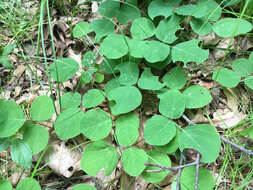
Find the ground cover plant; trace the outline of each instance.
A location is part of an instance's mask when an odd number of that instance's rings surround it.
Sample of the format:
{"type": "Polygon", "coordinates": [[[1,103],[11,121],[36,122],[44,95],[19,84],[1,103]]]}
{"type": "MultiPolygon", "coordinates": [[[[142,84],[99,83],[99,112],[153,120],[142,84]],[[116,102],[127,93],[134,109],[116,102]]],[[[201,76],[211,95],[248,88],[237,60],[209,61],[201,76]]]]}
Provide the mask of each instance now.
{"type": "MultiPolygon", "coordinates": [[[[4,32],[0,37],[9,44],[0,46],[0,57],[1,71],[13,71],[14,78],[8,79],[8,76],[1,75],[2,95],[0,102],[0,152],[5,153],[1,159],[4,171],[0,183],[0,189],[10,190],[14,187],[18,190],[61,189],[86,190],[105,189],[222,189],[252,189],[252,154],[253,122],[252,105],[253,75],[253,55],[250,44],[252,25],[252,12],[250,8],[253,4],[250,0],[241,1],[229,0],[199,0],[195,1],[169,0],[138,1],[134,0],[118,1],[114,0],[77,2],[73,1],[65,2],[42,0],[36,13],[30,20],[15,20],[23,13],[16,10],[21,3],[4,1],[0,6],[1,24],[4,32]],[[61,148],[70,143],[69,151],[76,150],[80,155],[78,159],[64,171],[60,170],[61,164],[54,167],[52,159],[52,152],[64,152],[61,148]],[[54,186],[48,186],[47,181],[42,179],[45,173],[53,173],[47,166],[60,175],[74,180],[70,183],[66,180],[54,186]],[[31,94],[38,89],[42,89],[42,93],[18,103],[22,93],[18,87],[27,84],[31,94]],[[16,167],[17,173],[26,173],[14,182],[8,179],[8,167],[10,163],[16,167]],[[85,8],[90,4],[97,7],[93,14],[89,15],[92,19],[75,19],[79,14],[89,12],[85,8]],[[30,78],[27,83],[15,84],[26,69],[30,78]],[[71,20],[57,22],[52,20],[53,14],[65,16],[71,20]],[[31,30],[35,33],[36,43],[19,28],[27,31],[31,30]],[[231,117],[225,118],[219,110],[228,110],[231,117]],[[23,60],[26,66],[23,70],[15,60],[23,60]],[[14,83],[15,96],[7,95],[14,83]],[[77,166],[76,176],[72,178],[69,172],[74,172],[77,166]],[[88,184],[83,176],[90,176],[88,184]],[[30,23],[38,21],[35,27],[30,23]],[[66,49],[72,49],[66,55],[66,49]],[[53,149],[58,144],[57,150],[53,149]]],[[[61,159],[68,156],[58,155],[61,159]]]]}

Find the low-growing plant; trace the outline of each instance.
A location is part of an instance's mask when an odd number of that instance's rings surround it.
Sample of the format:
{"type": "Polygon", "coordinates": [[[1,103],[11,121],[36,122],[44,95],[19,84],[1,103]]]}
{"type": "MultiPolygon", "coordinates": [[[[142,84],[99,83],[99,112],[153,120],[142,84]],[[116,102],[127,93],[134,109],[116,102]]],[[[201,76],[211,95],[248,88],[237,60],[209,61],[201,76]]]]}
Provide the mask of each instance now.
{"type": "MultiPolygon", "coordinates": [[[[164,1],[160,0],[152,0],[143,12],[138,8],[137,1],[129,0],[123,3],[112,0],[106,0],[101,3],[98,11],[102,17],[91,22],[80,22],[74,26],[73,36],[93,44],[95,52],[89,51],[84,54],[82,60],[82,73],[78,85],[98,84],[104,81],[104,75],[113,76],[102,89],[92,88],[82,95],[78,92],[71,92],[64,94],[61,98],[61,109],[54,124],[54,129],[58,137],[62,140],[68,140],[81,134],[90,141],[82,152],[81,168],[90,176],[95,176],[102,168],[107,176],[113,172],[120,161],[123,169],[129,176],[142,176],[146,181],[156,184],[162,181],[173,170],[169,155],[175,155],[177,158],[188,149],[194,149],[201,154],[200,162],[207,164],[214,162],[219,155],[221,144],[220,135],[212,124],[195,124],[182,127],[176,120],[183,117],[186,109],[199,109],[204,107],[212,101],[211,92],[201,85],[192,83],[186,72],[188,64],[198,66],[208,58],[209,51],[200,40],[184,35],[187,31],[185,22],[189,20],[189,25],[195,35],[207,35],[213,32],[221,38],[230,38],[250,32],[253,24],[242,18],[221,18],[222,8],[215,0],[202,0],[189,4],[179,0],[164,1]],[[143,129],[145,144],[145,148],[138,146],[140,138],[140,114],[138,110],[144,102],[143,94],[149,92],[157,97],[157,105],[159,113],[148,118],[143,129]],[[106,100],[109,109],[109,113],[98,107],[106,100]],[[102,64],[96,64],[96,58],[103,55],[103,60],[102,64]],[[115,144],[105,138],[111,134],[113,135],[115,144]],[[154,75],[154,70],[161,70],[162,75],[154,75]],[[157,170],[159,166],[162,170],[158,172],[150,172],[150,170],[157,170]],[[129,31],[122,30],[128,25],[130,24],[129,31]],[[95,33],[94,43],[92,37],[95,33]],[[85,107],[85,112],[80,109],[85,107]]],[[[42,121],[48,121],[55,112],[53,100],[47,96],[39,96],[31,103],[29,115],[25,115],[22,108],[13,101],[4,100],[0,101],[0,152],[10,147],[12,160],[24,168],[30,169],[32,160],[32,155],[37,154],[47,146],[49,135],[48,131],[37,122],[42,121]]],[[[237,59],[233,61],[231,69],[221,65],[213,74],[213,79],[223,86],[230,88],[236,87],[243,78],[246,87],[253,90],[253,53],[248,59],[237,59]]],[[[183,168],[180,181],[181,189],[195,189],[196,167],[198,172],[198,189],[213,189],[215,184],[213,176],[209,170],[195,163],[190,166],[183,168]]],[[[78,63],[73,58],[58,58],[50,66],[50,72],[54,82],[61,83],[67,81],[74,76],[79,69],[78,63]]],[[[17,189],[24,190],[23,184],[30,184],[38,189],[36,181],[32,178],[25,178],[18,184],[17,189]]],[[[84,189],[96,189],[83,183],[72,188],[73,190],[84,189]]],[[[7,189],[12,189],[8,181],[0,181],[0,187],[7,189]]]]}

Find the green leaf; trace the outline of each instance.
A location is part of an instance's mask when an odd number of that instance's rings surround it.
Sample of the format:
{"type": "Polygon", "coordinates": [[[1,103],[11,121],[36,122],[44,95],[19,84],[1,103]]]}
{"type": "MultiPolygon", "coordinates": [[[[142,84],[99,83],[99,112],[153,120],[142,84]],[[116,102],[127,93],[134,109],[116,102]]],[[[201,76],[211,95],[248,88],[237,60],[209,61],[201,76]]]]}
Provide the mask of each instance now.
{"type": "Polygon", "coordinates": [[[110,102],[109,104],[111,112],[113,115],[117,115],[127,113],[134,110],[140,105],[142,100],[142,96],[140,92],[136,87],[132,86],[121,86],[123,87],[118,87],[111,90],[109,92],[107,96],[107,97],[110,102]]]}
{"type": "Polygon", "coordinates": [[[253,90],[253,76],[251,76],[247,77],[244,81],[245,85],[252,90],[253,90]]]}
{"type": "Polygon", "coordinates": [[[197,124],[195,125],[189,126],[185,128],[184,129],[180,134],[179,139],[179,149],[182,151],[187,148],[191,148],[196,150],[200,152],[202,156],[201,161],[201,162],[205,163],[209,163],[214,162],[219,155],[221,144],[221,143],[218,132],[217,131],[214,127],[207,124],[197,124]]]}
{"type": "MultiPolygon", "coordinates": [[[[171,162],[170,158],[166,155],[159,152],[155,150],[151,150],[147,152],[148,156],[148,163],[155,164],[157,164],[162,165],[167,167],[171,167],[171,162]]],[[[161,181],[168,175],[169,171],[155,172],[156,173],[149,172],[145,172],[145,170],[142,174],[143,179],[151,183],[157,183],[161,181]]],[[[147,165],[146,170],[157,170],[157,167],[152,166],[148,166],[147,165]]]]}
{"type": "Polygon", "coordinates": [[[241,58],[239,59],[235,59],[237,60],[232,61],[232,67],[235,72],[242,77],[245,77],[251,74],[252,72],[253,74],[253,62],[247,59],[241,58]]]}
{"type": "Polygon", "coordinates": [[[177,119],[181,117],[184,112],[185,108],[185,98],[183,94],[177,90],[169,90],[164,94],[160,100],[159,105],[159,112],[163,115],[171,119],[177,119]]]}
{"type": "Polygon", "coordinates": [[[190,109],[201,108],[205,106],[211,102],[212,101],[212,97],[207,89],[202,86],[198,85],[194,85],[189,87],[183,92],[183,93],[185,97],[186,104],[186,108],[190,109]]]}
{"type": "Polygon", "coordinates": [[[93,77],[93,74],[98,70],[95,68],[91,68],[87,70],[81,74],[80,81],[81,84],[87,84],[91,82],[93,77]]]}
{"type": "Polygon", "coordinates": [[[141,17],[134,20],[130,29],[130,31],[132,35],[133,38],[136,39],[141,40],[146,39],[153,36],[154,35],[156,30],[154,25],[152,21],[144,17],[141,17]]]}
{"type": "Polygon", "coordinates": [[[160,115],[155,115],[146,121],[146,124],[144,130],[144,137],[146,142],[151,145],[157,145],[159,146],[164,145],[170,142],[176,134],[176,124],[165,117],[160,115]]]}
{"type": "Polygon", "coordinates": [[[0,63],[4,68],[11,69],[13,68],[13,66],[9,60],[8,56],[1,56],[0,54],[0,63]]]}
{"type": "Polygon", "coordinates": [[[6,180],[0,180],[0,189],[5,190],[12,190],[12,185],[10,181],[6,180]]]}
{"type": "Polygon", "coordinates": [[[56,60],[50,65],[50,70],[53,80],[59,82],[64,82],[68,80],[73,77],[78,70],[79,69],[79,65],[74,59],[70,58],[60,58],[56,60]]]}
{"type": "Polygon", "coordinates": [[[105,88],[105,93],[108,98],[108,96],[110,91],[111,91],[116,88],[121,86],[118,80],[118,78],[112,78],[111,80],[106,83],[105,88]]]}
{"type": "Polygon", "coordinates": [[[21,128],[25,121],[25,116],[22,110],[19,105],[15,102],[13,101],[8,100],[4,101],[0,101],[0,128],[1,126],[0,134],[0,138],[8,137],[13,135],[14,134],[15,134],[18,129],[21,128]]]}
{"type": "Polygon", "coordinates": [[[116,120],[115,137],[117,142],[122,146],[130,146],[134,143],[135,143],[138,138],[139,132],[138,133],[139,123],[139,119],[133,112],[124,115],[122,115],[116,120]]]}
{"type": "Polygon", "coordinates": [[[60,113],[57,118],[54,124],[55,131],[58,137],[62,140],[66,140],[74,137],[80,134],[80,124],[83,114],[83,113],[79,108],[73,107],[68,109],[67,109],[60,113]]]}
{"type": "Polygon", "coordinates": [[[88,92],[84,94],[83,99],[83,107],[86,108],[90,108],[95,107],[102,103],[104,101],[105,97],[104,92],[100,90],[96,89],[91,89],[89,90],[88,91],[88,92]]]}
{"type": "Polygon", "coordinates": [[[159,82],[159,78],[158,76],[154,76],[151,72],[151,69],[150,68],[146,68],[142,73],[140,78],[138,82],[138,87],[145,90],[159,90],[164,87],[164,84],[163,84],[159,82]]]}
{"type": "Polygon", "coordinates": [[[97,190],[95,187],[88,184],[78,184],[74,186],[70,189],[73,190],[97,190]]]}
{"type": "Polygon", "coordinates": [[[170,47],[167,45],[158,41],[152,40],[148,40],[150,41],[144,41],[143,44],[142,53],[144,57],[148,62],[152,63],[164,61],[169,55],[170,51],[170,47]]]}
{"type": "Polygon", "coordinates": [[[176,131],[176,135],[168,144],[161,146],[155,146],[158,150],[167,154],[171,154],[175,152],[179,147],[179,140],[180,130],[178,127],[176,131]]]}
{"type": "Polygon", "coordinates": [[[112,126],[112,120],[110,116],[104,111],[101,109],[92,109],[88,111],[82,116],[80,127],[81,133],[82,133],[88,138],[95,141],[95,140],[99,140],[104,138],[108,136],[111,130],[112,126]]]}
{"type": "Polygon", "coordinates": [[[93,31],[89,28],[89,23],[87,22],[80,22],[76,24],[73,30],[73,37],[76,38],[80,38],[86,35],[91,32],[93,31]]]}
{"type": "Polygon", "coordinates": [[[129,86],[135,84],[137,82],[139,75],[139,68],[137,63],[133,62],[123,62],[114,68],[120,71],[120,75],[118,79],[121,85],[127,85],[129,86]]]}
{"type": "Polygon", "coordinates": [[[177,31],[181,29],[180,24],[182,17],[178,16],[174,14],[173,16],[168,19],[164,19],[160,21],[157,27],[155,35],[157,39],[161,40],[161,41],[169,44],[175,42],[173,41],[177,40],[177,36],[175,34],[177,31]]]}
{"type": "Polygon", "coordinates": [[[199,40],[195,39],[195,40],[186,41],[186,42],[179,43],[172,48],[172,58],[173,62],[180,61],[184,62],[185,65],[185,67],[188,62],[196,62],[197,66],[198,65],[207,59],[209,54],[209,50],[204,50],[198,47],[199,40]]]}
{"type": "Polygon", "coordinates": [[[82,65],[86,68],[91,68],[96,64],[96,60],[97,56],[96,53],[92,52],[93,51],[89,51],[85,53],[82,59],[82,65]]]}
{"type": "MultiPolygon", "coordinates": [[[[195,189],[196,167],[194,166],[183,168],[180,180],[180,186],[182,190],[193,190],[195,189]]],[[[201,167],[199,168],[198,189],[201,190],[213,190],[214,186],[215,185],[213,176],[211,172],[208,169],[201,167]]]]}
{"type": "Polygon", "coordinates": [[[153,63],[146,62],[146,64],[152,68],[154,68],[158,70],[162,70],[168,65],[171,63],[172,63],[171,55],[169,53],[169,56],[164,60],[159,62],[153,63]]]}
{"type": "Polygon", "coordinates": [[[18,139],[17,139],[13,141],[10,147],[10,152],[12,160],[22,167],[26,169],[30,169],[32,161],[32,151],[30,147],[27,143],[22,140],[18,139]]]}
{"type": "Polygon", "coordinates": [[[117,165],[119,156],[117,151],[114,147],[109,145],[107,142],[101,141],[94,141],[96,142],[89,143],[84,150],[82,154],[81,167],[88,175],[92,176],[96,176],[97,173],[102,169],[104,169],[105,175],[108,176],[112,173],[116,166],[117,165]]]}
{"type": "Polygon", "coordinates": [[[239,84],[240,80],[240,76],[238,74],[231,70],[224,68],[220,68],[220,69],[215,70],[212,76],[212,79],[215,80],[223,86],[230,88],[233,88],[239,84]]]}
{"type": "Polygon", "coordinates": [[[185,86],[186,82],[186,72],[181,68],[183,67],[178,66],[173,68],[170,71],[163,76],[162,80],[168,88],[175,89],[181,89],[185,86]]]}
{"type": "Polygon", "coordinates": [[[117,15],[115,14],[117,14],[120,7],[120,3],[117,1],[111,0],[107,0],[105,1],[99,6],[99,10],[97,11],[101,14],[100,15],[106,18],[111,18],[115,16],[117,15]]]}
{"type": "Polygon", "coordinates": [[[99,65],[99,66],[104,73],[109,74],[117,73],[118,72],[115,68],[118,64],[122,63],[122,60],[120,59],[108,59],[104,58],[103,62],[100,64],[99,65]]]}
{"type": "Polygon", "coordinates": [[[0,138],[0,152],[1,152],[8,148],[10,144],[9,138],[0,138]]]}
{"type": "Polygon", "coordinates": [[[244,34],[252,30],[252,24],[249,22],[240,18],[223,18],[216,22],[213,26],[213,31],[219,36],[225,38],[231,37],[239,35],[244,34]]]}
{"type": "Polygon", "coordinates": [[[179,0],[172,0],[168,1],[158,0],[153,0],[149,5],[148,9],[148,13],[149,17],[153,20],[156,16],[165,16],[163,17],[167,18],[172,15],[172,14],[174,7],[175,6],[181,1],[179,0]]]}
{"type": "Polygon", "coordinates": [[[95,82],[100,83],[102,83],[104,80],[104,74],[98,73],[96,73],[95,76],[94,80],[95,78],[95,82]]]}
{"type": "Polygon", "coordinates": [[[30,115],[32,120],[37,121],[45,121],[50,119],[54,113],[55,112],[53,102],[51,98],[50,98],[46,95],[41,95],[43,96],[39,96],[32,102],[30,110],[30,115]]]}
{"type": "Polygon", "coordinates": [[[34,123],[32,122],[26,122],[22,128],[23,130],[23,141],[27,143],[31,149],[32,151],[32,155],[37,154],[41,151],[46,147],[48,143],[49,135],[48,131],[42,126],[34,123]]]}
{"type": "Polygon", "coordinates": [[[129,148],[125,150],[124,151],[122,154],[122,158],[123,168],[125,172],[131,176],[137,176],[141,174],[145,168],[146,166],[143,164],[148,161],[148,157],[145,151],[142,150],[137,148],[129,148]]]}
{"type": "Polygon", "coordinates": [[[117,59],[127,54],[128,52],[128,47],[125,40],[123,35],[117,34],[109,34],[103,41],[100,47],[101,53],[107,57],[107,58],[112,59],[117,59]]]}
{"type": "Polygon", "coordinates": [[[144,41],[143,41],[136,39],[132,39],[126,38],[127,40],[127,44],[128,42],[130,56],[137,58],[142,58],[144,57],[142,49],[143,49],[144,45],[144,41]]]}
{"type": "MultiPolygon", "coordinates": [[[[193,13],[197,13],[196,14],[198,17],[197,9],[197,5],[193,4],[188,4],[190,5],[186,5],[180,6],[175,9],[175,13],[178,13],[176,14],[186,16],[190,15],[193,15],[193,13]]],[[[202,14],[200,17],[203,16],[202,14]]]]}
{"type": "Polygon", "coordinates": [[[129,4],[125,3],[121,6],[120,7],[118,13],[116,14],[116,18],[117,18],[120,24],[127,24],[128,21],[131,21],[140,17],[141,16],[140,11],[136,6],[129,4]]]}
{"type": "Polygon", "coordinates": [[[14,42],[13,44],[9,44],[4,47],[1,53],[1,50],[0,52],[2,56],[3,54],[3,56],[11,54],[16,46],[16,45],[14,42]]]}
{"type": "Polygon", "coordinates": [[[75,92],[76,93],[69,92],[65,94],[61,97],[61,105],[63,110],[69,109],[67,108],[78,107],[81,103],[81,95],[79,93],[75,92]]]}
{"type": "Polygon", "coordinates": [[[96,19],[94,20],[93,20],[89,26],[89,29],[93,31],[95,31],[96,34],[95,41],[99,42],[102,38],[110,34],[113,34],[114,32],[114,23],[109,19],[96,19]]]}
{"type": "Polygon", "coordinates": [[[16,190],[41,190],[41,188],[39,184],[35,179],[31,178],[25,178],[21,180],[18,184],[16,190]]]}
{"type": "Polygon", "coordinates": [[[191,27],[194,32],[200,35],[206,35],[212,32],[212,26],[206,19],[202,19],[192,18],[190,24],[191,27]]]}

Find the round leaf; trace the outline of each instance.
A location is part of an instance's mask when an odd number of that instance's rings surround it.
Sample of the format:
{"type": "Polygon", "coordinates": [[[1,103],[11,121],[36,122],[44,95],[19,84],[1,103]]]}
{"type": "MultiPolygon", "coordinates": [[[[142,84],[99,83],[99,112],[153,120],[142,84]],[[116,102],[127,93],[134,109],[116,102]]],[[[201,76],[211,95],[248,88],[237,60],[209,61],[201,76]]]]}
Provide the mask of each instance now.
{"type": "Polygon", "coordinates": [[[140,92],[136,87],[132,86],[123,86],[121,87],[115,88],[110,91],[109,92],[107,96],[110,102],[110,108],[113,115],[117,115],[127,113],[134,110],[140,105],[142,100],[142,96],[140,92]]]}
{"type": "Polygon", "coordinates": [[[64,82],[68,80],[75,75],[75,74],[78,70],[79,69],[79,65],[74,59],[70,58],[60,58],[56,60],[50,65],[50,70],[53,80],[59,82],[64,82]]]}
{"type": "MultiPolygon", "coordinates": [[[[193,190],[195,189],[196,167],[194,166],[183,168],[180,180],[180,189],[185,190],[193,190]]],[[[211,172],[205,168],[201,167],[200,166],[199,171],[198,190],[213,190],[214,186],[215,185],[213,176],[211,172]]]]}
{"type": "Polygon", "coordinates": [[[90,30],[89,25],[89,23],[87,22],[80,22],[76,24],[73,30],[73,34],[74,38],[80,38],[91,32],[93,30],[90,30]]]}
{"type": "Polygon", "coordinates": [[[80,128],[82,133],[88,138],[95,141],[96,140],[102,139],[108,136],[111,130],[112,126],[112,120],[108,114],[104,111],[101,109],[93,109],[88,111],[86,111],[81,120],[80,128]]]}
{"type": "Polygon", "coordinates": [[[95,187],[88,184],[78,184],[74,186],[70,189],[73,190],[97,190],[95,187]]]}
{"type": "MultiPolygon", "coordinates": [[[[162,165],[167,167],[171,167],[171,162],[168,156],[159,152],[155,150],[151,150],[147,152],[148,156],[148,163],[155,164],[157,164],[162,165]]],[[[155,172],[156,173],[149,172],[145,172],[145,170],[142,174],[143,179],[151,183],[157,183],[161,181],[168,175],[169,171],[155,172]]],[[[152,166],[148,166],[147,168],[146,166],[146,170],[157,170],[157,167],[152,166]]]]}
{"type": "Polygon", "coordinates": [[[53,103],[52,99],[45,95],[41,95],[43,96],[39,96],[32,102],[30,110],[30,115],[32,120],[37,121],[45,121],[51,118],[54,113],[55,112],[53,103]]]}
{"type": "Polygon", "coordinates": [[[21,128],[25,121],[25,116],[22,110],[19,105],[16,102],[8,100],[6,101],[0,101],[0,138],[8,137],[13,135],[19,128],[21,128]]]}
{"type": "Polygon", "coordinates": [[[139,132],[138,133],[139,123],[139,118],[133,113],[130,113],[123,115],[118,118],[117,117],[116,124],[115,133],[115,137],[120,146],[130,146],[134,143],[135,143],[138,138],[139,132]]]}
{"type": "Polygon", "coordinates": [[[34,123],[32,122],[26,122],[24,126],[23,127],[24,131],[23,132],[23,140],[29,145],[31,149],[33,154],[37,154],[41,151],[46,147],[48,143],[49,135],[48,131],[42,126],[34,123]]]}
{"type": "Polygon", "coordinates": [[[245,77],[251,74],[252,72],[253,74],[253,62],[249,60],[242,58],[240,59],[239,59],[232,61],[232,67],[233,69],[239,76],[244,77],[245,77]]]}
{"type": "Polygon", "coordinates": [[[101,53],[107,57],[107,58],[112,59],[117,59],[127,54],[128,52],[128,47],[125,40],[123,35],[117,34],[109,34],[103,41],[100,47],[101,53]]]}
{"type": "Polygon", "coordinates": [[[57,136],[62,140],[66,140],[74,137],[80,134],[80,122],[82,118],[83,114],[81,110],[78,108],[73,107],[65,110],[59,114],[54,124],[54,126],[57,136]]]}
{"type": "Polygon", "coordinates": [[[220,68],[222,69],[218,69],[213,73],[212,78],[214,80],[215,80],[223,86],[231,88],[233,88],[239,84],[240,80],[240,76],[238,74],[231,70],[224,68],[220,68]]]}
{"type": "Polygon", "coordinates": [[[88,92],[84,94],[83,99],[83,104],[84,108],[90,108],[95,107],[102,103],[104,101],[105,97],[104,92],[100,90],[96,89],[90,89],[92,90],[88,90],[88,92]]]}
{"type": "Polygon", "coordinates": [[[12,183],[11,185],[10,181],[6,180],[0,180],[0,189],[5,190],[12,190],[12,183]]]}
{"type": "Polygon", "coordinates": [[[88,175],[92,176],[96,176],[97,173],[102,169],[104,169],[106,177],[107,176],[109,176],[113,171],[115,169],[118,162],[118,158],[119,156],[117,150],[106,142],[102,141],[96,141],[87,145],[85,149],[82,154],[81,165],[81,167],[88,175]]]}
{"type": "Polygon", "coordinates": [[[139,17],[140,17],[140,10],[135,6],[131,4],[127,4],[129,3],[127,2],[121,5],[117,14],[116,17],[118,20],[120,24],[127,24],[128,21],[133,20],[139,17]]]}
{"type": "Polygon", "coordinates": [[[191,148],[197,150],[201,153],[202,156],[201,161],[205,163],[210,163],[214,161],[215,161],[218,156],[220,151],[221,143],[217,130],[213,127],[209,125],[205,124],[197,124],[195,125],[189,126],[185,128],[184,129],[180,134],[179,139],[179,147],[181,151],[182,151],[187,148],[191,148]]]}
{"type": "Polygon", "coordinates": [[[221,19],[213,25],[213,31],[219,36],[225,38],[231,37],[239,35],[244,34],[252,30],[252,24],[249,22],[240,18],[224,18],[222,19],[221,19]]]}
{"type": "Polygon", "coordinates": [[[179,119],[184,112],[185,108],[185,99],[183,94],[177,90],[169,90],[164,94],[160,100],[159,107],[159,112],[163,115],[171,119],[179,119]]]}
{"type": "Polygon", "coordinates": [[[185,107],[189,109],[201,108],[205,106],[211,102],[212,101],[212,97],[207,89],[202,86],[198,85],[194,85],[189,87],[183,92],[183,93],[185,97],[186,105],[185,107]]]}
{"type": "Polygon", "coordinates": [[[159,90],[164,87],[164,84],[163,84],[159,82],[159,78],[158,76],[154,76],[151,72],[151,70],[152,69],[149,68],[145,69],[142,73],[140,78],[138,82],[138,87],[145,90],[159,90]]]}
{"type": "Polygon", "coordinates": [[[123,62],[114,68],[120,71],[120,75],[118,81],[119,79],[120,84],[125,85],[132,85],[136,83],[138,79],[139,75],[139,68],[137,63],[131,62],[123,62]]]}
{"type": "Polygon", "coordinates": [[[65,110],[69,108],[76,107],[78,107],[81,103],[81,96],[80,94],[76,92],[76,93],[69,92],[65,94],[61,97],[61,105],[63,110],[65,110]]]}
{"type": "Polygon", "coordinates": [[[252,90],[253,90],[253,76],[250,76],[246,78],[244,82],[246,86],[252,90]]]}
{"type": "Polygon", "coordinates": [[[89,29],[93,31],[95,31],[96,35],[96,41],[100,41],[103,37],[114,33],[114,25],[112,21],[108,19],[97,19],[93,20],[89,26],[89,29]]]}
{"type": "Polygon", "coordinates": [[[173,139],[176,134],[176,124],[165,117],[160,115],[155,115],[146,121],[146,124],[144,130],[144,137],[146,142],[151,145],[157,145],[159,146],[164,145],[168,143],[173,139]]]}
{"type": "Polygon", "coordinates": [[[31,178],[25,178],[21,180],[18,184],[16,190],[41,190],[41,188],[39,184],[35,179],[31,178]]]}
{"type": "Polygon", "coordinates": [[[133,38],[135,39],[142,40],[151,37],[155,34],[155,30],[156,30],[154,25],[152,21],[144,17],[140,17],[140,18],[135,19],[132,24],[130,31],[132,35],[133,38]]]}
{"type": "Polygon", "coordinates": [[[173,68],[170,71],[164,75],[162,79],[166,86],[172,89],[182,89],[186,83],[186,72],[181,68],[183,67],[178,66],[173,68]]]}
{"type": "Polygon", "coordinates": [[[124,171],[130,175],[131,176],[137,176],[141,174],[145,168],[146,166],[143,164],[148,161],[148,157],[145,151],[142,150],[137,148],[127,148],[122,154],[122,159],[123,167],[124,171]]]}

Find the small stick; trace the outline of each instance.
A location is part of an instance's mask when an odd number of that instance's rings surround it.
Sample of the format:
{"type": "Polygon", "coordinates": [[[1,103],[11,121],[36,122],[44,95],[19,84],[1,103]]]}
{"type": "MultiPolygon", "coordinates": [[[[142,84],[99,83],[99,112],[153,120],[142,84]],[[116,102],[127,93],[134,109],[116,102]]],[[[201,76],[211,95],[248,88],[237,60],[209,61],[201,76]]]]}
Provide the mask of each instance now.
{"type": "MultiPolygon", "coordinates": [[[[176,190],[180,190],[180,181],[182,170],[183,169],[179,169],[177,177],[176,190]]],[[[180,165],[182,165],[184,160],[184,155],[181,151],[180,153],[180,165]]]]}
{"type": "Polygon", "coordinates": [[[197,157],[195,163],[196,161],[196,170],[195,185],[195,190],[198,190],[199,174],[199,170],[200,162],[200,153],[197,153],[197,157]]]}

